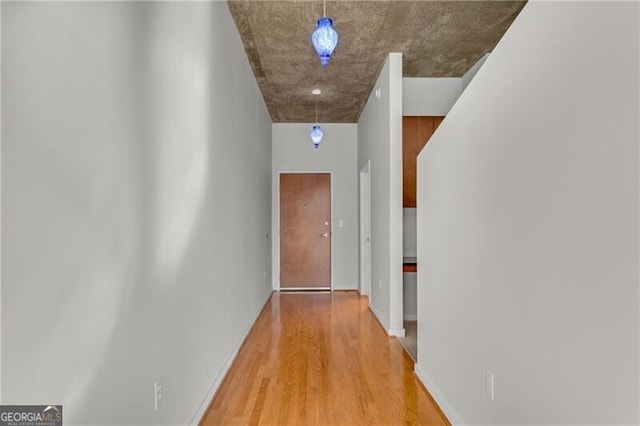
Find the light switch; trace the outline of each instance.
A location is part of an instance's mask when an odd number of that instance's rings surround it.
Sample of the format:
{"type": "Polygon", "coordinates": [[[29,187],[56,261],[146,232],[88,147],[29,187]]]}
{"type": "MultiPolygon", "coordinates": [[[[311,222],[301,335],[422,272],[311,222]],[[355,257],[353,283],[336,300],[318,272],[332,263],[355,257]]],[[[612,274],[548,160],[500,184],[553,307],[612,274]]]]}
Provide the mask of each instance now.
{"type": "Polygon", "coordinates": [[[339,220],[338,224],[339,228],[343,228],[344,225],[343,220],[339,220]]]}

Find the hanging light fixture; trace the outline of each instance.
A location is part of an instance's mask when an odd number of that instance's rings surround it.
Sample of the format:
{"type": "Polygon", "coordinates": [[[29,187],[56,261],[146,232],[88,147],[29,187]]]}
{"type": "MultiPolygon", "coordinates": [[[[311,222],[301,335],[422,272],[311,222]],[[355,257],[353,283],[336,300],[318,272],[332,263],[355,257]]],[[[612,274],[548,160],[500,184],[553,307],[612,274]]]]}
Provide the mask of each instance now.
{"type": "Polygon", "coordinates": [[[319,125],[314,125],[310,134],[310,136],[313,142],[314,148],[319,148],[320,142],[323,136],[323,133],[319,125]]]}
{"type": "Polygon", "coordinates": [[[313,32],[311,37],[312,43],[320,59],[321,65],[324,67],[328,66],[329,60],[338,42],[339,37],[337,32],[333,29],[333,19],[326,17],[326,0],[324,0],[323,7],[323,15],[317,22],[317,27],[313,32]]]}
{"type": "Polygon", "coordinates": [[[323,136],[323,132],[318,124],[318,100],[321,93],[320,89],[314,89],[312,92],[313,95],[316,96],[316,117],[315,122],[316,124],[312,126],[312,129],[310,135],[312,141],[315,149],[319,148],[319,146],[323,136]]]}

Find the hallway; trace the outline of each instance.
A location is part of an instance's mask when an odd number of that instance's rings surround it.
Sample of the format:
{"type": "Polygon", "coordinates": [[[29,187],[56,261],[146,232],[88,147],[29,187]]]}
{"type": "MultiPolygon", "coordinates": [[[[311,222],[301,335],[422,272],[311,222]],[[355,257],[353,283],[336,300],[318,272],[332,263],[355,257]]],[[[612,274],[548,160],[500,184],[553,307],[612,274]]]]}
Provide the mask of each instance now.
{"type": "Polygon", "coordinates": [[[379,424],[418,424],[441,425],[448,424],[435,404],[419,383],[413,373],[413,363],[396,339],[387,336],[367,306],[367,299],[356,292],[343,292],[299,294],[274,293],[257,320],[203,419],[200,425],[237,424],[292,424],[296,425],[379,424]]]}

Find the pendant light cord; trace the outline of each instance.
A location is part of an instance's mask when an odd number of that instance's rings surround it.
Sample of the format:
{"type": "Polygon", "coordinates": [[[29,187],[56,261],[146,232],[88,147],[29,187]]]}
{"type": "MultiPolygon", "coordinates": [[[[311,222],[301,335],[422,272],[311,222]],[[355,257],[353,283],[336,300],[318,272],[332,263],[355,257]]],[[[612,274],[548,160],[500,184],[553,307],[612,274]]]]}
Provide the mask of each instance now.
{"type": "Polygon", "coordinates": [[[316,124],[318,124],[318,96],[316,96],[316,124]]]}
{"type": "Polygon", "coordinates": [[[323,3],[323,17],[326,17],[326,0],[324,0],[323,3]]]}

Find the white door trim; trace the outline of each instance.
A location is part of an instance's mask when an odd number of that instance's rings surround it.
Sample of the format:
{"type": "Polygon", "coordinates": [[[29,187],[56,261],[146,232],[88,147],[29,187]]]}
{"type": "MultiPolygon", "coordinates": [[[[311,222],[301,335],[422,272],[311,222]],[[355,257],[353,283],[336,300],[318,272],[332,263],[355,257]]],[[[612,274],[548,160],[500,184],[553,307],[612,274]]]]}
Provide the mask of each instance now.
{"type": "Polygon", "coordinates": [[[370,296],[371,292],[371,198],[370,190],[371,186],[370,159],[360,167],[359,193],[360,219],[360,232],[359,236],[360,242],[360,254],[359,261],[360,265],[359,290],[362,295],[370,296]]]}

